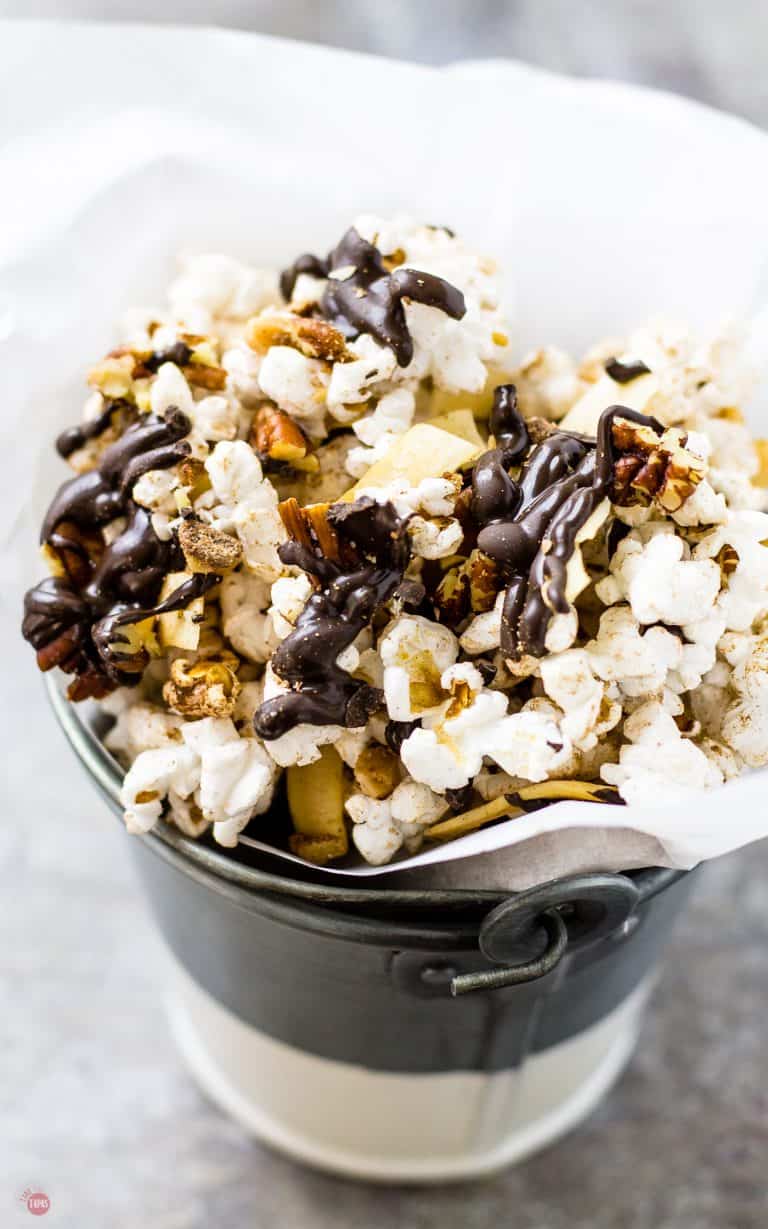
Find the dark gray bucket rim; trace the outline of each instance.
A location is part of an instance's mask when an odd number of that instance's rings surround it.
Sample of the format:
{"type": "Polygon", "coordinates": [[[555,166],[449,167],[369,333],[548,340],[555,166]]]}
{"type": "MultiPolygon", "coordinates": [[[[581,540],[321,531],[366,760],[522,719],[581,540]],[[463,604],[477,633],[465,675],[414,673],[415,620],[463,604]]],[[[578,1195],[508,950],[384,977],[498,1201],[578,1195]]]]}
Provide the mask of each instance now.
{"type": "MultiPolygon", "coordinates": [[[[364,916],[359,913],[333,911],[333,905],[351,909],[359,907],[435,913],[485,907],[488,912],[517,894],[506,890],[452,889],[419,890],[415,889],[352,888],[334,884],[300,881],[239,862],[231,857],[187,837],[162,819],[151,831],[135,839],[184,874],[229,897],[242,908],[262,912],[288,925],[362,942],[449,949],[476,947],[481,920],[469,921],[458,918],[430,924],[412,916],[408,921],[364,916]]],[[[68,701],[57,681],[48,673],[43,681],[55,716],[68,742],[114,814],[121,816],[119,768],[72,702],[68,701]]],[[[637,887],[639,905],[666,889],[690,872],[657,867],[625,873],[637,887]]]]}

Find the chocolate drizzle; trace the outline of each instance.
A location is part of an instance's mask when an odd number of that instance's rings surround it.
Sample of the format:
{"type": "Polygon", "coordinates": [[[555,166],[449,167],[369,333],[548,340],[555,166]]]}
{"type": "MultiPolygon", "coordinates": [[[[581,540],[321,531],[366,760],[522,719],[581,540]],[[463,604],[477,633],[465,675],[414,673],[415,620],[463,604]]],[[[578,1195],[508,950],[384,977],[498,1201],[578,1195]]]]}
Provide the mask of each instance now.
{"type": "Polygon", "coordinates": [[[55,447],[60,456],[66,459],[92,439],[96,438],[114,424],[113,416],[117,415],[120,423],[123,428],[135,421],[138,413],[135,407],[126,401],[118,399],[108,401],[100,414],[95,418],[66,429],[57,437],[55,447]]]}
{"type": "Polygon", "coordinates": [[[641,360],[625,363],[614,357],[605,362],[605,371],[616,383],[627,384],[642,375],[650,373],[650,368],[641,360]]]}
{"type": "Polygon", "coordinates": [[[363,239],[354,228],[350,228],[336,248],[324,261],[310,254],[304,254],[281,275],[280,284],[285,299],[290,299],[299,273],[304,272],[328,279],[319,306],[319,313],[351,340],[366,332],[393,351],[399,366],[406,367],[413,357],[413,341],[408,329],[403,304],[404,299],[435,307],[454,319],[462,319],[466,310],[464,297],[460,290],[438,276],[408,268],[400,268],[388,273],[382,254],[376,246],[363,239]],[[328,277],[334,271],[339,271],[343,276],[328,277]]]}
{"type": "MultiPolygon", "coordinates": [[[[557,429],[535,445],[514,479],[507,471],[510,453],[503,448],[492,450],[479,459],[473,474],[472,512],[480,527],[477,546],[500,566],[507,585],[501,621],[501,649],[509,658],[518,659],[523,653],[539,656],[544,653],[547,627],[552,613],[567,613],[570,607],[566,597],[567,567],[575,549],[578,534],[602,500],[611,494],[614,460],[612,429],[614,418],[626,419],[652,428],[660,435],[664,428],[655,420],[623,406],[611,406],[600,417],[596,440],[557,429]]],[[[519,460],[520,450],[510,455],[519,460]]]]}
{"type": "Polygon", "coordinates": [[[381,704],[381,692],[337,666],[337,658],[370,622],[379,607],[393,596],[401,581],[410,556],[404,521],[398,517],[393,506],[363,498],[353,503],[332,505],[326,516],[338,539],[344,563],[332,561],[315,550],[293,539],[279,547],[283,563],[297,566],[315,578],[319,589],[310,597],[296,623],[295,630],[279,645],[272,658],[272,670],[291,690],[264,702],[254,715],[255,732],[264,740],[276,739],[300,724],[361,726],[381,704]]]}
{"type": "MultiPolygon", "coordinates": [[[[116,442],[105,449],[97,467],[64,483],[52,500],[44,521],[40,540],[54,552],[67,575],[44,581],[26,594],[22,633],[37,651],[42,670],[58,665],[70,673],[89,676],[89,684],[75,689],[75,694],[103,694],[117,683],[136,683],[148,657],[145,649],[126,652],[125,626],[186,605],[220,580],[212,575],[197,574],[158,607],[155,603],[166,574],[184,567],[183,556],[175,539],[161,541],[153,530],[150,514],[130,498],[134,482],[147,470],[172,466],[190,454],[189,444],[182,438],[190,432],[190,422],[179,410],[171,409],[161,418],[151,414],[130,426],[116,442]],[[119,517],[127,520],[122,530],[105,549],[99,530],[119,517]]],[[[67,444],[76,437],[65,432],[67,444]]]]}

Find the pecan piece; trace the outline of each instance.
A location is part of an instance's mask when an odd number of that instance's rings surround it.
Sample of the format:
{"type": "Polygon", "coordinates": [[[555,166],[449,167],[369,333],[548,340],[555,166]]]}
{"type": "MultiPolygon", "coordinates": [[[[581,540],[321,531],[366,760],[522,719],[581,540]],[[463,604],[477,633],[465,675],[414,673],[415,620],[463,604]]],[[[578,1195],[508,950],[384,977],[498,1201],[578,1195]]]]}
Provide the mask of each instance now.
{"type": "Polygon", "coordinates": [[[669,428],[660,436],[650,427],[617,417],[612,426],[612,440],[616,455],[612,479],[612,502],[618,505],[649,504],[654,500],[667,512],[677,511],[700,483],[706,471],[706,463],[699,457],[685,448],[685,436],[676,428],[669,428]]]}
{"type": "Polygon", "coordinates": [[[286,346],[296,349],[307,357],[333,362],[350,360],[353,356],[348,350],[343,334],[331,324],[323,320],[286,314],[269,313],[253,317],[247,324],[246,339],[249,346],[259,353],[265,353],[271,346],[286,346]]]}
{"type": "Polygon", "coordinates": [[[264,405],[257,411],[251,430],[251,442],[258,452],[274,461],[293,462],[305,458],[309,450],[309,443],[302,429],[288,414],[274,406],[264,405]]]}
{"type": "Polygon", "coordinates": [[[328,521],[327,512],[330,505],[326,503],[319,503],[302,508],[295,498],[290,498],[278,504],[278,510],[286,530],[290,536],[307,548],[312,549],[315,541],[326,559],[338,562],[340,558],[340,550],[338,536],[328,521]]]}
{"type": "Polygon", "coordinates": [[[229,571],[237,565],[242,557],[242,546],[238,539],[222,531],[214,529],[191,515],[182,520],[178,530],[178,538],[189,571],[219,573],[229,571]]]}
{"type": "Polygon", "coordinates": [[[86,699],[101,699],[112,692],[117,684],[113,682],[97,669],[93,668],[84,672],[72,680],[67,689],[67,698],[74,703],[86,699]]]}
{"type": "Polygon", "coordinates": [[[400,782],[399,758],[389,748],[379,744],[373,743],[365,747],[358,757],[353,770],[356,782],[365,796],[380,800],[389,796],[400,782]]]}
{"type": "Polygon", "coordinates": [[[49,641],[37,650],[36,657],[38,667],[43,673],[59,666],[66,671],[69,665],[70,672],[81,661],[83,652],[83,627],[79,624],[74,624],[49,641]]]}
{"type": "Polygon", "coordinates": [[[64,520],[58,523],[49,540],[43,544],[42,554],[53,576],[67,579],[74,590],[83,590],[90,580],[95,566],[103,552],[103,541],[100,534],[86,532],[73,522],[64,520]]]}
{"type": "Polygon", "coordinates": [[[437,589],[434,600],[442,621],[453,628],[471,613],[485,613],[493,608],[501,584],[498,566],[490,557],[477,549],[472,552],[467,560],[447,572],[437,589]]]}
{"type": "Polygon", "coordinates": [[[203,388],[210,391],[220,391],[226,387],[226,371],[221,367],[199,363],[192,363],[183,368],[183,373],[188,383],[192,386],[203,388]]]}

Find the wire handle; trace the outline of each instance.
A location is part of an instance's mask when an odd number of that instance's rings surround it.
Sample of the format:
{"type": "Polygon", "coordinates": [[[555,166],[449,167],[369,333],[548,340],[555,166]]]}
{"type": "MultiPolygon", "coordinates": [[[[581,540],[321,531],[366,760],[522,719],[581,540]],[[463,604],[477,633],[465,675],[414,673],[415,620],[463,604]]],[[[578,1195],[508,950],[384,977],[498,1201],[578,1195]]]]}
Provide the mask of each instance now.
{"type": "Polygon", "coordinates": [[[625,923],[634,912],[641,900],[640,890],[632,880],[622,874],[592,874],[566,877],[544,884],[505,900],[488,914],[481,925],[478,940],[479,949],[490,962],[505,966],[496,970],[482,970],[454,976],[450,984],[451,994],[455,997],[477,990],[488,990],[517,985],[544,977],[555,969],[569,948],[573,950],[601,941],[625,923]],[[540,946],[542,931],[546,938],[545,949],[531,959],[531,947],[540,946]]]}

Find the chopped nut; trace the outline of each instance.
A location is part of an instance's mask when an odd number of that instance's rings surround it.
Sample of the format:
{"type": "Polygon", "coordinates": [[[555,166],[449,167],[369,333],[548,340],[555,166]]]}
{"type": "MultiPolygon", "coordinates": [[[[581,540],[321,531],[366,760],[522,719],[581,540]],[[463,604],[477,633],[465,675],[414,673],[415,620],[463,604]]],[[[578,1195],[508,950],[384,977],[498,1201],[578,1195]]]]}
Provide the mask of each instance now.
{"type": "Polygon", "coordinates": [[[187,496],[192,503],[211,487],[211,482],[203,461],[192,457],[187,457],[180,462],[178,469],[178,477],[180,486],[186,489],[187,496]]]}
{"type": "Polygon", "coordinates": [[[176,659],[171,666],[169,679],[163,687],[163,697],[171,709],[191,721],[207,717],[226,717],[231,715],[241,687],[235,674],[240,662],[233,654],[224,651],[215,659],[204,659],[192,662],[182,658],[176,659]]]}
{"type": "Polygon", "coordinates": [[[541,442],[558,430],[558,424],[552,423],[547,420],[537,416],[533,416],[526,419],[526,427],[531,443],[535,445],[541,442]]]}
{"type": "Polygon", "coordinates": [[[319,503],[302,508],[294,497],[281,502],[277,507],[286,530],[290,536],[308,548],[313,547],[313,536],[326,559],[338,561],[340,557],[338,537],[327,519],[327,511],[330,505],[326,503],[319,503]]]}
{"type": "Polygon", "coordinates": [[[98,670],[92,669],[80,674],[71,681],[67,689],[67,698],[74,703],[86,699],[93,699],[98,700],[103,698],[115,689],[115,684],[98,670]]]}
{"type": "Polygon", "coordinates": [[[242,557],[242,546],[238,539],[222,531],[214,529],[194,517],[181,520],[178,530],[178,540],[184,554],[186,564],[190,572],[227,572],[236,566],[242,557]]]}
{"type": "Polygon", "coordinates": [[[389,796],[400,782],[399,758],[389,748],[377,743],[372,743],[365,747],[358,757],[354,769],[354,776],[361,790],[366,796],[380,800],[389,796]]]}
{"type": "Polygon", "coordinates": [[[257,411],[251,430],[251,443],[257,451],[273,460],[293,463],[306,457],[309,450],[309,443],[303,431],[288,414],[274,406],[264,405],[257,411]]]}
{"type": "Polygon", "coordinates": [[[474,550],[466,560],[458,566],[450,569],[443,578],[435,594],[434,601],[440,612],[441,620],[453,628],[471,613],[485,613],[493,608],[500,586],[498,567],[493,560],[478,550],[474,550]]]}
{"type": "Polygon", "coordinates": [[[466,565],[463,564],[452,568],[447,571],[434,594],[434,603],[439,613],[440,621],[451,627],[456,627],[468,616],[470,608],[470,598],[469,593],[470,583],[466,565]]]}
{"type": "Polygon", "coordinates": [[[81,589],[86,586],[103,551],[103,539],[98,532],[87,533],[72,521],[62,521],[57,524],[51,540],[43,544],[42,553],[52,575],[67,578],[75,589],[81,589]]]}
{"type": "Polygon", "coordinates": [[[203,388],[210,391],[220,391],[226,387],[226,371],[221,367],[204,364],[192,363],[182,369],[187,382],[192,386],[203,388]]]}
{"type": "Polygon", "coordinates": [[[654,498],[666,512],[676,512],[693,492],[704,476],[706,466],[702,459],[684,448],[685,436],[675,428],[667,429],[660,438],[652,428],[617,417],[612,426],[612,436],[614,447],[619,454],[614,465],[612,499],[617,505],[649,504],[654,498]]]}
{"type": "Polygon", "coordinates": [[[38,667],[42,672],[46,672],[56,667],[64,665],[73,654],[79,654],[81,649],[82,629],[77,625],[72,625],[37,651],[36,658],[38,667]]]}
{"type": "Polygon", "coordinates": [[[117,351],[106,357],[100,362],[91,367],[87,374],[87,382],[100,390],[106,398],[124,398],[131,392],[135,361],[134,356],[129,352],[117,351]]]}
{"type": "Polygon", "coordinates": [[[290,346],[308,357],[333,362],[350,360],[354,357],[348,350],[342,333],[326,321],[287,314],[266,313],[249,320],[246,330],[246,340],[249,346],[259,353],[264,353],[273,346],[290,346]]]}

